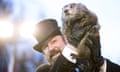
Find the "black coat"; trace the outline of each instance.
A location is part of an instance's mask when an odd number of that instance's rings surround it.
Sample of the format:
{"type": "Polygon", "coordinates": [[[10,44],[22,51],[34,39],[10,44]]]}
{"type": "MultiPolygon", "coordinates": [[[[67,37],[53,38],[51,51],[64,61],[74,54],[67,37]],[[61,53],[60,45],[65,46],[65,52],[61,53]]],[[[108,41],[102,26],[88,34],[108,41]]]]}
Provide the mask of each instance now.
{"type": "Polygon", "coordinates": [[[65,57],[61,55],[62,56],[59,56],[57,60],[55,62],[53,66],[50,66],[46,64],[47,65],[39,66],[39,68],[37,68],[37,72],[77,72],[75,71],[76,65],[68,61],[65,57]]]}
{"type": "Polygon", "coordinates": [[[120,72],[120,66],[114,63],[113,63],[109,60],[107,60],[107,70],[106,68],[107,71],[105,72],[120,72]]]}
{"type": "MultiPolygon", "coordinates": [[[[77,71],[74,69],[78,66],[77,65],[70,62],[63,56],[61,54],[61,57],[60,55],[56,61],[53,66],[46,65],[40,66],[37,70],[37,72],[74,72],[78,72],[78,71],[77,71]]],[[[106,68],[107,71],[105,72],[120,72],[120,66],[116,64],[111,62],[112,61],[106,60],[107,62],[107,68],[106,66],[107,70],[106,68]]],[[[78,70],[81,72],[80,69],[78,70]]]]}

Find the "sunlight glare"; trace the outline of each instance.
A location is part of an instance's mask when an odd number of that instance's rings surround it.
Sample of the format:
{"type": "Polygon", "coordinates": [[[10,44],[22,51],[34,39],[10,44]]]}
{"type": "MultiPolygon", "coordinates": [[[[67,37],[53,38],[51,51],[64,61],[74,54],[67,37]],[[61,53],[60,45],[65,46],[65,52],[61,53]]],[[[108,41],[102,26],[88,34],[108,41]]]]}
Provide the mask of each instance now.
{"type": "Polygon", "coordinates": [[[31,22],[32,23],[28,22],[30,23],[26,22],[25,23],[21,25],[20,30],[20,34],[22,37],[29,38],[33,37],[33,35],[32,35],[34,31],[34,26],[35,24],[31,22]]]}
{"type": "Polygon", "coordinates": [[[11,37],[13,34],[13,24],[7,21],[0,21],[0,37],[4,38],[9,37],[11,37]]]}

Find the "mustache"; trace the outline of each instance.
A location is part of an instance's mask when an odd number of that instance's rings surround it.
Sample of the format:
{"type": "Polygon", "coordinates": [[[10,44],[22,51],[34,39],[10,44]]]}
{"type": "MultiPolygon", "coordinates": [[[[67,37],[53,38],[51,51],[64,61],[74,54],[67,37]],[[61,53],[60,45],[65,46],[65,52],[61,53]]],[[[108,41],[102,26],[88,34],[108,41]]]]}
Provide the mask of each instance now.
{"type": "Polygon", "coordinates": [[[56,56],[58,53],[62,53],[59,51],[50,51],[48,55],[46,55],[48,62],[48,63],[53,64],[54,62],[54,58],[55,56],[58,57],[56,56]]]}
{"type": "Polygon", "coordinates": [[[61,52],[60,50],[55,51],[54,49],[52,52],[51,50],[49,56],[50,54],[50,58],[51,58],[58,53],[62,53],[61,52]]]}

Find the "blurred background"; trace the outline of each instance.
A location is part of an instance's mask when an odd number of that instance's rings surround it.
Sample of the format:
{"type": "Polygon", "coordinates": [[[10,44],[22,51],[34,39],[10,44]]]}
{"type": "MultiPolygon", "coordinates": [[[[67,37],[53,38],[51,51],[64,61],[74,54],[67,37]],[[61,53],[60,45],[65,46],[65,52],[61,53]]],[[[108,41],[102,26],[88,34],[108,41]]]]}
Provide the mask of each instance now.
{"type": "Polygon", "coordinates": [[[78,3],[80,2],[84,4],[92,11],[98,16],[98,19],[101,26],[101,30],[100,31],[101,35],[102,51],[102,55],[107,58],[116,63],[120,65],[120,48],[119,44],[120,38],[120,31],[119,33],[120,27],[119,21],[120,17],[120,11],[119,7],[120,5],[120,1],[118,0],[0,0],[0,66],[1,64],[0,72],[7,72],[5,71],[7,67],[7,71],[12,72],[35,72],[35,68],[40,64],[45,63],[46,61],[43,55],[32,49],[35,44],[37,43],[34,38],[33,39],[32,33],[34,30],[34,25],[39,21],[42,19],[47,18],[53,18],[57,19],[58,22],[60,27],[62,26],[61,21],[61,11],[63,6],[69,3],[74,2],[78,3]],[[25,67],[21,69],[20,70],[21,67],[25,67]]]}

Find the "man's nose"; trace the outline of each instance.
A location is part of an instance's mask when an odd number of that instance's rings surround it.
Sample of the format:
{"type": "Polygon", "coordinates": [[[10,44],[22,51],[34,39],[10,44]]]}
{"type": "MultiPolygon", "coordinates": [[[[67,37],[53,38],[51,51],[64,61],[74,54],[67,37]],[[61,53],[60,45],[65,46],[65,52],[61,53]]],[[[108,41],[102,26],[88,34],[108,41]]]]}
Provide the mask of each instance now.
{"type": "Polygon", "coordinates": [[[51,51],[54,49],[54,46],[50,44],[48,44],[48,48],[50,52],[51,51]]]}

